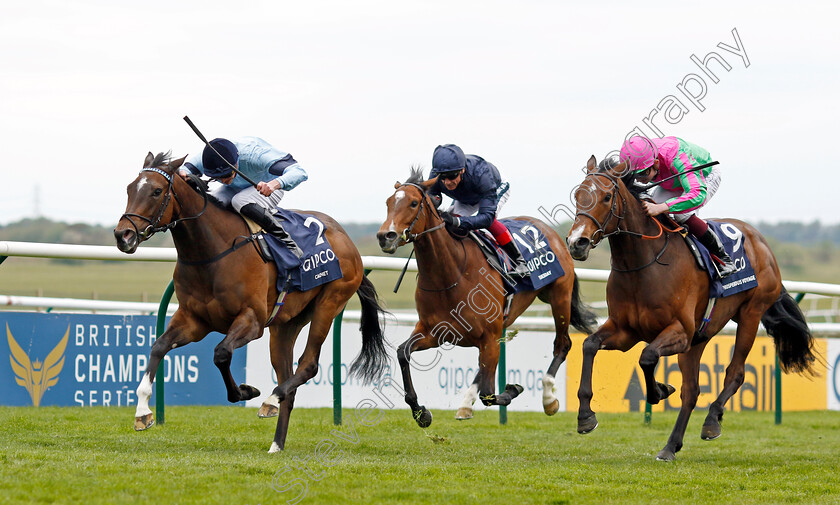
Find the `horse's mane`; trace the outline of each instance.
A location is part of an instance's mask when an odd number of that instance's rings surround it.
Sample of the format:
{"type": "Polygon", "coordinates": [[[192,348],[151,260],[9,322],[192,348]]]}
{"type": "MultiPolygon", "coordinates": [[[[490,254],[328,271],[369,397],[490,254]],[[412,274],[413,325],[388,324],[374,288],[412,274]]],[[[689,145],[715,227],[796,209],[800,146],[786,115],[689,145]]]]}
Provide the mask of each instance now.
{"type": "MultiPolygon", "coordinates": [[[[212,195],[209,191],[207,182],[200,177],[188,170],[189,176],[189,180],[187,183],[191,188],[200,194],[206,195],[208,201],[218,207],[225,210],[232,211],[231,207],[223,204],[219,199],[212,195]]],[[[155,155],[150,165],[150,168],[160,168],[169,164],[172,158],[171,151],[161,152],[155,155]]]]}
{"type": "Polygon", "coordinates": [[[423,173],[422,167],[414,165],[410,167],[410,174],[409,178],[404,182],[407,184],[414,184],[419,185],[426,180],[423,173]]]}
{"type": "Polygon", "coordinates": [[[618,175],[618,177],[634,198],[638,200],[645,190],[642,186],[635,181],[635,174],[629,171],[625,174],[617,174],[613,169],[622,161],[616,156],[611,156],[605,158],[599,162],[597,170],[614,178],[618,175]]]}
{"type": "Polygon", "coordinates": [[[168,165],[171,160],[171,150],[166,152],[160,152],[156,155],[154,157],[150,165],[150,168],[159,168],[168,165]]]}

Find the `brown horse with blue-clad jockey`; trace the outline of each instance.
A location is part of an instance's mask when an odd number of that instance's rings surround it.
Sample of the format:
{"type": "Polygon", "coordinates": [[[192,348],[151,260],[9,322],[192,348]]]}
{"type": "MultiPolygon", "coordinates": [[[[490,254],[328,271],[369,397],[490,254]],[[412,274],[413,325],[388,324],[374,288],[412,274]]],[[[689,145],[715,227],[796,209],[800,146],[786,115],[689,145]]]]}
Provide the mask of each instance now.
{"type": "MultiPolygon", "coordinates": [[[[486,241],[463,238],[465,216],[461,217],[439,211],[435,185],[442,184],[440,175],[425,181],[421,170],[415,168],[406,182],[394,184],[395,192],[386,200],[387,216],[377,235],[382,251],[392,254],[401,246],[412,242],[417,259],[418,273],[415,301],[419,319],[410,338],[398,347],[398,359],[402,372],[405,398],[419,427],[428,427],[432,421],[432,414],[419,402],[411,377],[411,357],[413,353],[446,345],[479,348],[479,369],[456,415],[456,419],[470,419],[473,415],[473,404],[479,397],[484,405],[507,405],[523,391],[520,385],[510,384],[500,393],[495,392],[495,374],[499,359],[503,329],[511,325],[537,298],[550,305],[555,324],[553,357],[543,380],[543,403],[545,412],[551,416],[559,410],[559,402],[554,393],[554,378],[572,345],[568,332],[570,324],[588,333],[595,324],[594,316],[581,301],[572,261],[561,237],[547,225],[531,217],[512,218],[519,224],[514,234],[528,252],[532,254],[531,267],[545,269],[536,275],[527,267],[524,276],[512,261],[506,270],[502,266],[505,260],[485,257],[486,241]]],[[[467,170],[462,166],[444,182],[461,179],[467,170]]],[[[494,220],[496,209],[491,208],[494,220]]]]}
{"type": "Polygon", "coordinates": [[[585,261],[591,250],[605,238],[609,240],[612,266],[607,285],[608,320],[584,341],[579,399],[578,432],[587,433],[599,426],[590,404],[593,394],[592,377],[594,358],[599,350],[628,350],[639,342],[647,342],[639,360],[647,386],[647,401],[654,405],[674,392],[674,387],[655,381],[654,372],[660,357],[677,354],[682,377],[681,406],[673,431],[657,459],[670,461],[681,448],[688,421],[700,393],[699,379],[700,357],[710,338],[719,332],[730,319],[737,322],[735,345],[720,394],[710,407],[701,432],[702,439],[709,440],[720,437],[724,406],[744,382],[745,360],[753,345],[760,322],[774,339],[782,368],[786,371],[809,372],[815,359],[812,337],[798,305],[783,288],[778,265],[766,241],[754,228],[740,221],[730,219],[707,223],[721,234],[730,236],[728,254],[731,268],[719,273],[719,266],[708,262],[705,270],[700,267],[691,250],[694,246],[683,239],[683,229],[665,216],[652,217],[651,204],[644,191],[647,187],[637,185],[637,171],[629,169],[627,158],[608,158],[600,163],[592,155],[587,164],[587,174],[575,193],[577,214],[567,240],[573,258],[585,261]]]}
{"type": "MultiPolygon", "coordinates": [[[[164,333],[158,337],[151,349],[148,366],[137,392],[136,430],[148,429],[155,421],[148,404],[158,364],[170,350],[200,340],[213,330],[226,335],[214,352],[214,362],[221,372],[230,403],[258,397],[261,392],[247,384],[238,385],[229,371],[234,350],[261,336],[265,326],[269,325],[271,362],[277,377],[277,386],[258,412],[261,417],[279,416],[270,453],[283,449],[297,388],[316,375],[320,351],[333,320],[355,293],[359,296],[362,307],[362,350],[350,371],[370,381],[379,376],[387,360],[379,317],[382,312],[374,287],[364,275],[361,256],[349,237],[337,222],[321,212],[302,212],[302,225],[315,233],[299,241],[302,258],[285,248],[273,250],[275,254],[286,254],[295,267],[287,277],[292,285],[307,265],[307,251],[316,244],[326,245],[331,252],[320,256],[337,260],[340,275],[326,283],[309,285],[301,278],[299,288],[290,287],[283,297],[285,279],[278,284],[278,268],[273,261],[268,261],[242,217],[209,195],[205,182],[196,176],[181,177],[177,174],[185,159],[170,160],[168,154],[148,154],[139,175],[128,186],[128,200],[126,210],[114,230],[117,245],[122,252],[133,253],[141,243],[156,232],[170,230],[179,256],[173,276],[179,306],[164,333]],[[308,323],[310,327],[305,349],[294,371],[294,344],[302,328],[308,323]],[[271,316],[281,303],[283,309],[271,316]]],[[[286,227],[294,222],[287,213],[286,227]]]]}

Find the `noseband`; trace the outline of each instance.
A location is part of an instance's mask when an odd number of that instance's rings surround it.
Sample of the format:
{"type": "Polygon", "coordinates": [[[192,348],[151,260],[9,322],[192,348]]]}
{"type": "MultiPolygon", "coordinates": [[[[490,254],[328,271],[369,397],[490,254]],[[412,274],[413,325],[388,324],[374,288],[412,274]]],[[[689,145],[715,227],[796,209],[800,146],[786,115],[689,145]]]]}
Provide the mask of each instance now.
{"type": "Polygon", "coordinates": [[[158,168],[150,167],[142,168],[140,173],[147,172],[155,172],[164,177],[168,181],[168,186],[163,199],[155,215],[151,218],[135,213],[124,213],[121,218],[125,218],[130,222],[141,241],[149,240],[156,232],[164,232],[175,227],[179,222],[192,219],[196,219],[202,215],[206,209],[207,205],[207,193],[205,188],[200,184],[197,185],[201,189],[204,199],[204,205],[201,211],[195,216],[175,219],[166,224],[158,226],[173,196],[180,207],[183,207],[174,189],[174,183],[173,176],[158,168]],[[137,218],[149,224],[141,231],[133,218],[137,218]]]}

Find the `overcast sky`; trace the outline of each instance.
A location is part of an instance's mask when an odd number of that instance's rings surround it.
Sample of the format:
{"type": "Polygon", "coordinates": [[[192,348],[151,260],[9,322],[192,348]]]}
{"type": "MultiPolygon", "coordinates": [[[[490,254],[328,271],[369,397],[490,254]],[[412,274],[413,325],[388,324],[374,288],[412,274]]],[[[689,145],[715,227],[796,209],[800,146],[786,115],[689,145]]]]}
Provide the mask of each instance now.
{"type": "Polygon", "coordinates": [[[178,156],[201,151],[202,145],[181,119],[187,113],[208,138],[256,135],[293,154],[309,174],[309,180],[285,196],[284,206],[324,211],[342,222],[381,222],[385,217],[385,200],[414,163],[430,169],[432,151],[437,144],[453,143],[494,163],[511,183],[512,196],[502,214],[539,215],[538,208],[566,204],[588,157],[613,151],[636,125],[651,136],[643,121],[655,107],[671,107],[672,125],[659,112],[651,121],[666,135],[675,135],[707,148],[721,163],[723,186],[701,215],[772,221],[786,220],[839,222],[837,157],[840,62],[839,7],[833,2],[688,2],[424,1],[146,1],[141,2],[12,0],[3,2],[0,33],[0,146],[4,155],[0,193],[0,225],[38,214],[56,220],[114,225],[126,207],[125,186],[135,178],[148,151],[171,151],[178,156]],[[702,60],[714,50],[732,69],[710,62],[717,84],[691,61],[692,54],[702,60]],[[677,89],[687,77],[687,93],[702,94],[701,86],[692,73],[707,87],[699,108],[677,89]],[[745,58],[718,46],[739,47],[732,30],[736,29],[745,58]]]}

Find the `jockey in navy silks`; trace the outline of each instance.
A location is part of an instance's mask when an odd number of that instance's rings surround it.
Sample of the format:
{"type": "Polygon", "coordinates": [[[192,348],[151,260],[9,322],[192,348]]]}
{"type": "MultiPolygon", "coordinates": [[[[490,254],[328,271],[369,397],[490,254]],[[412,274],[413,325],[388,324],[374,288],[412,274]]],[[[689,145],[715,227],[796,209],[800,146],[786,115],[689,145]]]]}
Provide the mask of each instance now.
{"type": "Polygon", "coordinates": [[[509,197],[509,183],[503,179],[495,166],[477,155],[466,155],[456,144],[439,145],[434,151],[430,177],[438,177],[437,181],[428,192],[439,202],[441,193],[453,199],[453,204],[443,218],[447,224],[462,231],[481,229],[487,229],[511,259],[514,265],[513,274],[524,276],[529,274],[529,270],[508,229],[496,219],[498,213],[509,197]]]}
{"type": "Polygon", "coordinates": [[[278,238],[280,242],[299,258],[303,257],[303,252],[283,227],[280,221],[275,217],[274,212],[285,192],[294,188],[309,177],[291,154],[278,150],[264,140],[257,137],[243,137],[232,140],[217,138],[209,142],[228,162],[249,178],[257,182],[256,188],[242,177],[238,177],[228,164],[207,145],[202,152],[189,158],[179,172],[186,181],[188,174],[187,170],[197,175],[205,175],[221,183],[221,187],[215,188],[210,193],[224,205],[229,205],[240,214],[251,219],[268,232],[278,238]]]}

